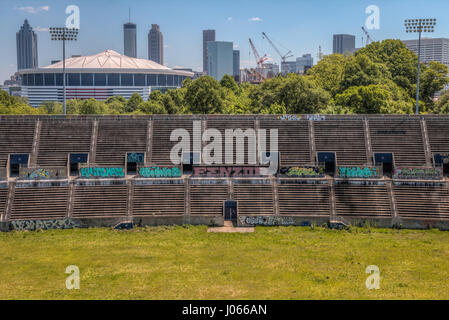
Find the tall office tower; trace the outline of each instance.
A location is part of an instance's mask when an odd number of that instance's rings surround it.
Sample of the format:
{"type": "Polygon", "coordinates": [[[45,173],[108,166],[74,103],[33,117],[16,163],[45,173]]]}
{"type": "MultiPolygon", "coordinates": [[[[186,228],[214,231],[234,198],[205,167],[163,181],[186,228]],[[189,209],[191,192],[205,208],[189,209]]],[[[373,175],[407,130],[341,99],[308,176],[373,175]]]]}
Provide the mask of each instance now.
{"type": "Polygon", "coordinates": [[[207,73],[208,67],[207,56],[207,42],[211,41],[215,41],[215,30],[203,30],[203,72],[207,73]]]}
{"type": "Polygon", "coordinates": [[[312,58],[311,54],[305,54],[301,56],[303,57],[298,57],[296,60],[296,72],[300,74],[305,74],[309,68],[310,69],[313,65],[313,56],[312,58]]]}
{"type": "Polygon", "coordinates": [[[207,65],[208,75],[213,76],[218,82],[222,79],[224,75],[232,75],[234,70],[233,69],[233,42],[215,41],[207,41],[207,65]]]}
{"type": "Polygon", "coordinates": [[[341,54],[350,53],[355,52],[355,37],[354,35],[342,34],[335,34],[337,35],[333,35],[333,53],[336,54],[336,53],[341,54]]]}
{"type": "Polygon", "coordinates": [[[17,63],[17,70],[28,69],[38,68],[38,57],[37,40],[37,36],[30,25],[29,26],[28,20],[25,20],[23,25],[20,29],[16,34],[17,63]]]}
{"type": "Polygon", "coordinates": [[[124,25],[124,55],[129,57],[136,58],[137,58],[137,49],[136,30],[136,26],[137,25],[130,22],[125,24],[124,25]]]}
{"type": "Polygon", "coordinates": [[[149,60],[151,60],[163,65],[163,36],[161,32],[160,31],[160,27],[156,24],[152,24],[152,27],[148,35],[148,50],[149,60]]]}
{"type": "MultiPolygon", "coordinates": [[[[421,43],[421,62],[426,63],[432,61],[436,61],[444,64],[449,67],[449,38],[422,38],[421,43]]],[[[418,40],[405,40],[404,43],[408,49],[418,54],[418,40]]]]}
{"type": "Polygon", "coordinates": [[[240,51],[238,50],[233,50],[233,76],[236,82],[240,82],[240,51]]]}

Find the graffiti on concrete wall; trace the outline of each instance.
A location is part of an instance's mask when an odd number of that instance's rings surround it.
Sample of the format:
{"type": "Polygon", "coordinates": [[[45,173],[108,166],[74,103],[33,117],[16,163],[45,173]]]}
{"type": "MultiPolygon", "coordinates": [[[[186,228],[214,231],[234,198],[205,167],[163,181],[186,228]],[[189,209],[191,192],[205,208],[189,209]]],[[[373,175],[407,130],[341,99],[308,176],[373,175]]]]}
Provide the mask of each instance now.
{"type": "Polygon", "coordinates": [[[262,176],[266,174],[266,168],[254,167],[242,167],[225,166],[221,167],[193,167],[193,176],[198,177],[257,177],[262,176]]]}
{"type": "Polygon", "coordinates": [[[360,166],[349,167],[345,166],[339,166],[337,172],[338,170],[338,176],[341,178],[376,178],[381,176],[380,169],[380,167],[360,166]]]}
{"type": "Polygon", "coordinates": [[[281,168],[280,172],[285,175],[289,177],[310,178],[317,178],[324,177],[324,167],[320,166],[302,166],[300,167],[285,167],[281,168]]]}
{"type": "Polygon", "coordinates": [[[123,178],[125,175],[124,169],[121,167],[84,167],[80,168],[80,176],[84,178],[123,178]]]}
{"type": "Polygon", "coordinates": [[[296,121],[302,120],[321,121],[326,120],[326,116],[324,115],[303,115],[305,116],[299,115],[282,115],[278,117],[279,120],[296,121]]]}
{"type": "Polygon", "coordinates": [[[288,217],[262,216],[239,216],[240,223],[243,225],[248,225],[255,226],[253,225],[270,226],[294,225],[294,221],[292,217],[288,217]]]}
{"type": "Polygon", "coordinates": [[[127,156],[127,162],[130,163],[144,163],[145,154],[143,153],[128,153],[127,156]]]}
{"type": "Polygon", "coordinates": [[[67,169],[65,168],[27,168],[21,167],[19,173],[20,180],[21,179],[29,180],[50,179],[63,178],[67,178],[67,169]]]}
{"type": "Polygon", "coordinates": [[[443,172],[442,168],[420,167],[399,167],[394,169],[394,179],[407,179],[430,180],[439,180],[443,179],[443,172]]]}
{"type": "Polygon", "coordinates": [[[64,219],[42,220],[23,220],[11,221],[10,225],[11,225],[12,229],[18,231],[30,231],[39,230],[62,229],[70,229],[80,227],[79,223],[69,218],[64,219]]]}
{"type": "Polygon", "coordinates": [[[154,166],[152,167],[143,167],[139,168],[138,172],[140,177],[147,178],[156,178],[177,177],[181,177],[182,173],[180,168],[178,167],[160,166],[154,166]]]}

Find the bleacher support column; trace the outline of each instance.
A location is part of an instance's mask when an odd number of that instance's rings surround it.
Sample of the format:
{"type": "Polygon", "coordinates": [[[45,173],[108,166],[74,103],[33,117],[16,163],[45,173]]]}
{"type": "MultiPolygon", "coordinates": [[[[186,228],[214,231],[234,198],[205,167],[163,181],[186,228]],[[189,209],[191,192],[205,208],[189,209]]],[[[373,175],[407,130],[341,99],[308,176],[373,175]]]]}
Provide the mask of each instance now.
{"type": "Polygon", "coordinates": [[[12,204],[14,200],[15,190],[15,182],[9,182],[8,189],[8,196],[6,206],[4,221],[6,222],[9,221],[12,208],[12,204]]]}
{"type": "Polygon", "coordinates": [[[398,218],[398,217],[395,198],[393,190],[392,181],[393,180],[386,180],[386,184],[389,195],[391,207],[393,218],[393,220],[398,218]]]}
{"type": "Polygon", "coordinates": [[[315,141],[314,128],[314,124],[313,120],[309,120],[308,123],[309,128],[310,146],[310,152],[311,152],[310,156],[311,164],[316,164],[316,156],[315,158],[316,150],[315,141]]]}
{"type": "Polygon", "coordinates": [[[256,117],[254,121],[254,127],[256,134],[256,165],[259,165],[259,134],[258,134],[260,127],[260,122],[259,118],[256,117]]]}
{"type": "Polygon", "coordinates": [[[432,163],[431,156],[432,158],[430,145],[427,128],[427,124],[424,118],[421,118],[420,122],[421,126],[422,136],[425,148],[424,148],[426,160],[426,166],[430,167],[431,165],[432,167],[432,163]]]}
{"type": "Polygon", "coordinates": [[[91,142],[90,153],[89,158],[89,162],[92,163],[96,163],[96,150],[98,133],[98,129],[99,123],[98,119],[95,119],[93,124],[91,142]]]}
{"type": "Polygon", "coordinates": [[[153,123],[153,119],[149,119],[148,122],[147,128],[148,130],[147,134],[146,147],[146,162],[148,163],[152,163],[152,137],[153,123]]]}
{"type": "Polygon", "coordinates": [[[366,156],[368,160],[368,163],[371,164],[373,163],[373,154],[371,142],[370,132],[368,119],[365,116],[364,121],[365,139],[366,152],[366,156]]]}
{"type": "Polygon", "coordinates": [[[127,221],[133,221],[133,211],[132,213],[133,208],[134,190],[134,181],[130,179],[128,179],[126,183],[127,183],[128,198],[127,205],[127,221]]]}
{"type": "MultiPolygon", "coordinates": [[[[207,129],[207,116],[205,116],[205,117],[202,121],[202,127],[201,138],[202,138],[204,133],[207,129]]],[[[202,151],[207,144],[207,142],[202,139],[201,145],[201,149],[202,151]]],[[[201,158],[201,163],[204,163],[202,159],[202,155],[201,158]]]]}
{"type": "Polygon", "coordinates": [[[278,189],[278,184],[276,176],[271,178],[272,184],[272,190],[274,201],[274,215],[276,216],[280,216],[279,200],[278,189]]]}
{"type": "Polygon", "coordinates": [[[184,192],[185,196],[184,219],[184,224],[190,224],[191,222],[191,212],[190,189],[190,179],[188,178],[184,178],[184,192]]]}
{"type": "Polygon", "coordinates": [[[32,166],[36,166],[37,162],[38,153],[39,147],[39,141],[42,124],[42,122],[39,118],[36,122],[33,141],[32,153],[30,159],[30,165],[32,166]]]}
{"type": "Polygon", "coordinates": [[[228,188],[228,199],[230,200],[234,200],[234,189],[233,180],[231,178],[227,178],[228,188]]]}
{"type": "Polygon", "coordinates": [[[334,220],[336,217],[336,203],[335,190],[334,179],[332,178],[328,178],[329,190],[330,209],[330,220],[334,220]]]}
{"type": "Polygon", "coordinates": [[[74,199],[75,195],[75,183],[72,179],[72,181],[69,180],[69,195],[67,213],[67,217],[70,218],[73,216],[74,199]]]}

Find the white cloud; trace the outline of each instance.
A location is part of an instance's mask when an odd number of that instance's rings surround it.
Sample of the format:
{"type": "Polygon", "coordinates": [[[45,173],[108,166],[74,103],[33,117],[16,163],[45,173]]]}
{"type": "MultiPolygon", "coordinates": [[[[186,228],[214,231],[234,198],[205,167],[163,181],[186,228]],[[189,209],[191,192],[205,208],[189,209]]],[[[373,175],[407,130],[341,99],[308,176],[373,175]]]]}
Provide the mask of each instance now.
{"type": "Polygon", "coordinates": [[[251,22],[262,22],[263,20],[259,17],[253,17],[248,20],[251,22]]]}
{"type": "Polygon", "coordinates": [[[34,31],[39,32],[48,32],[49,30],[49,28],[44,28],[39,26],[35,28],[34,27],[34,31]]]}
{"type": "Polygon", "coordinates": [[[232,21],[234,19],[232,17],[228,17],[227,20],[228,21],[232,21]]]}
{"type": "Polygon", "coordinates": [[[24,7],[15,7],[14,10],[17,10],[26,12],[31,14],[35,14],[42,11],[47,11],[47,13],[50,9],[50,6],[45,6],[37,7],[28,6],[24,7]]]}

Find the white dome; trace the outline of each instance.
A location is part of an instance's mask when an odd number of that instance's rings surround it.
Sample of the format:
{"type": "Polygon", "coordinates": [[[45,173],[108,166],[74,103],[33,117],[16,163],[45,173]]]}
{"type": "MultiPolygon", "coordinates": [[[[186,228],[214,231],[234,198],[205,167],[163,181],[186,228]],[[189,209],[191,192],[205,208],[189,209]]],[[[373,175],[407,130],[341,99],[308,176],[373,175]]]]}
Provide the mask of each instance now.
{"type": "MultiPolygon", "coordinates": [[[[120,54],[112,50],[106,50],[106,51],[90,56],[75,57],[66,59],[65,63],[67,69],[121,69],[160,70],[172,70],[167,67],[150,60],[133,58],[120,54]]],[[[62,69],[63,65],[62,61],[59,62],[43,68],[45,69],[62,69]]]]}

